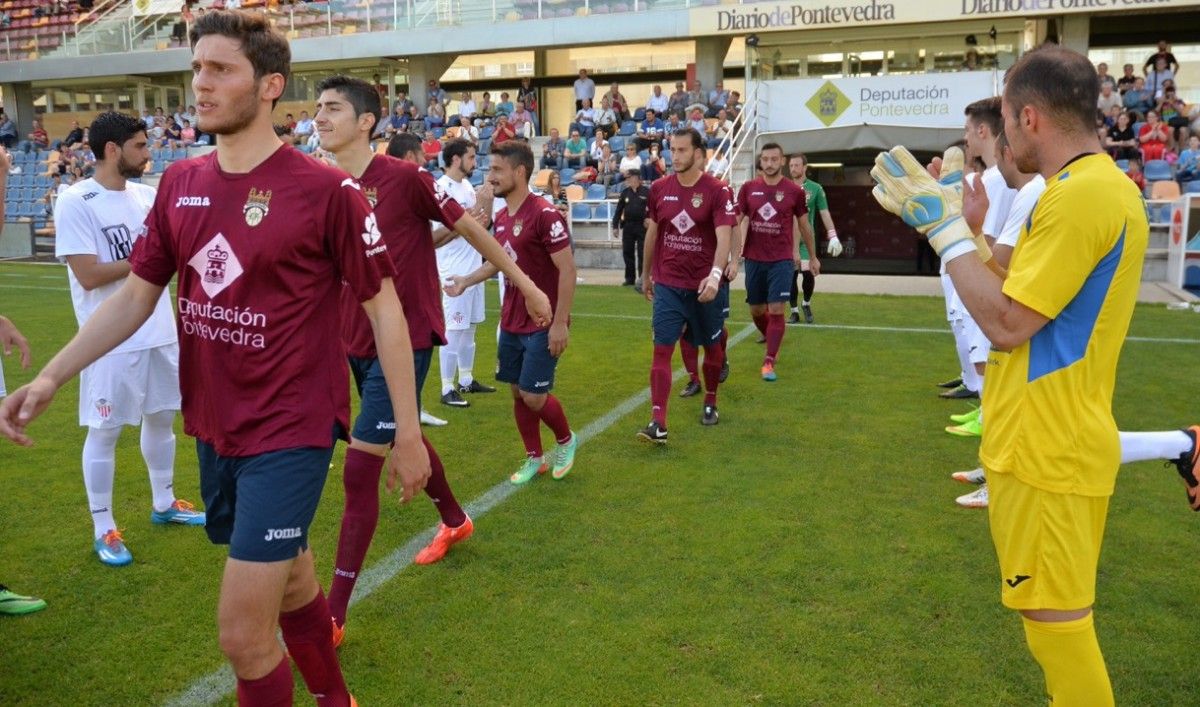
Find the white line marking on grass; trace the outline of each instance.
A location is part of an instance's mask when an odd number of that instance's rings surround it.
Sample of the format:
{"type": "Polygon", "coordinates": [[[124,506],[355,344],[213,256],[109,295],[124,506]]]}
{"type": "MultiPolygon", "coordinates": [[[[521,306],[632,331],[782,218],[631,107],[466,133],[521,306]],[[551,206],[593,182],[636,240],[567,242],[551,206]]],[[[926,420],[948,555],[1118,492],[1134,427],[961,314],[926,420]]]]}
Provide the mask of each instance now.
{"type": "MultiPolygon", "coordinates": [[[[415,556],[433,537],[438,527],[434,525],[421,532],[361,573],[349,603],[351,607],[368,597],[411,565],[415,556]]],[[[187,690],[166,703],[167,707],[190,707],[194,705],[211,705],[234,691],[236,685],[233,672],[227,664],[192,683],[187,690]]],[[[627,398],[602,416],[588,424],[578,432],[580,446],[608,430],[622,418],[649,402],[650,391],[648,387],[627,398]]],[[[465,506],[464,510],[475,520],[501,504],[524,487],[514,485],[505,479],[465,506]]],[[[749,337],[757,329],[751,324],[730,337],[727,345],[731,348],[749,337]]],[[[677,382],[687,375],[685,370],[681,368],[674,371],[672,381],[677,382]]]]}

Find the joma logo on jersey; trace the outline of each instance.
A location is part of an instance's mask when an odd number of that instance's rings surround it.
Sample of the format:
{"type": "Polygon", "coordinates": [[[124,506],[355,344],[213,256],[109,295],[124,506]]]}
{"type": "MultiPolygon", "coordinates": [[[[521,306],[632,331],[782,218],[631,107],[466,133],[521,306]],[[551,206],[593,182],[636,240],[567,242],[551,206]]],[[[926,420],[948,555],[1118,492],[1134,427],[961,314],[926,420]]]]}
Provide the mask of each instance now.
{"type": "Polygon", "coordinates": [[[274,540],[299,538],[302,534],[302,529],[298,527],[294,528],[274,529],[268,529],[265,536],[265,541],[269,542],[274,540]]]}
{"type": "Polygon", "coordinates": [[[209,197],[182,196],[177,198],[176,207],[208,207],[211,205],[209,197]]]}

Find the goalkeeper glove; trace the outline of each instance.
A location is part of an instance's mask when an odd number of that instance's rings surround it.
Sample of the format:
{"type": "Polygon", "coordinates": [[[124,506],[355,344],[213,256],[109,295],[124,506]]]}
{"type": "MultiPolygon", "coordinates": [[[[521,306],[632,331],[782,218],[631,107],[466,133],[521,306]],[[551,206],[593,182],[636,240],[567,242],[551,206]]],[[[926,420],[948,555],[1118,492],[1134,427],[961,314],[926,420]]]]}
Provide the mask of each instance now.
{"type": "Polygon", "coordinates": [[[838,257],[843,251],[843,247],[834,229],[829,229],[827,232],[828,243],[827,244],[827,252],[830,257],[838,257]]]}
{"type": "Polygon", "coordinates": [[[884,209],[900,217],[906,224],[926,236],[931,246],[944,262],[976,250],[973,235],[961,216],[961,199],[954,199],[943,184],[933,178],[904,146],[896,146],[889,151],[880,153],[870,174],[876,183],[872,194],[884,209]]]}

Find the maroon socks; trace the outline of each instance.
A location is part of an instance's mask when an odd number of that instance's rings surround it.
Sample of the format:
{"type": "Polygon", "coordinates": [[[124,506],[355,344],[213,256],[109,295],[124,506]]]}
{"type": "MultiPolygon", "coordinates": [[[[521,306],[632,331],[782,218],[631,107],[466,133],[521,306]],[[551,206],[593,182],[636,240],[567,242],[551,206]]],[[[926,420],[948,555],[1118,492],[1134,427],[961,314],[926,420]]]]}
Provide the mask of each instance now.
{"type": "Polygon", "coordinates": [[[347,449],[343,478],[345,502],[335,561],[334,575],[330,586],[329,601],[333,617],[340,626],[344,625],[350,597],[377,525],[379,514],[379,484],[384,458],[356,449],[347,449]]]}
{"type": "Polygon", "coordinates": [[[316,597],[307,605],[294,611],[280,613],[279,622],[288,652],[319,707],[349,707],[350,698],[332,641],[332,626],[330,622],[330,610],[324,595],[318,590],[316,597]]]}

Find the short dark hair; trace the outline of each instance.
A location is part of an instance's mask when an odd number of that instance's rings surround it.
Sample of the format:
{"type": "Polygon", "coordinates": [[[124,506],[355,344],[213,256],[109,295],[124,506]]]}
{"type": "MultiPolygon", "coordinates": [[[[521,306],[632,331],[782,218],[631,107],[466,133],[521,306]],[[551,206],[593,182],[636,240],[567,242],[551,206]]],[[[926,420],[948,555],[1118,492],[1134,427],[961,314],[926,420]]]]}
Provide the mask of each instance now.
{"type": "Polygon", "coordinates": [[[104,160],[106,143],[114,142],[119,148],[139,133],[146,133],[145,123],[135,117],[112,111],[107,111],[97,116],[89,126],[89,147],[98,161],[104,160]]]}
{"type": "Polygon", "coordinates": [[[997,97],[990,97],[973,102],[965,108],[964,113],[971,122],[976,124],[981,123],[987,126],[993,136],[999,134],[1003,129],[1003,119],[1001,109],[1001,99],[997,97]]]}
{"type": "Polygon", "coordinates": [[[402,132],[394,135],[389,141],[387,149],[387,154],[393,157],[403,159],[410,153],[417,153],[424,157],[424,153],[421,143],[421,139],[412,133],[402,132]]]}
{"type": "Polygon", "coordinates": [[[807,156],[803,151],[798,151],[791,154],[788,158],[789,163],[793,159],[800,158],[807,166],[808,162],[807,156]]]}
{"type": "Polygon", "coordinates": [[[444,164],[448,167],[451,165],[454,157],[464,158],[467,153],[475,147],[468,140],[459,139],[455,139],[450,141],[443,147],[442,154],[444,164]]]}
{"type": "Polygon", "coordinates": [[[379,94],[371,84],[361,79],[339,74],[325,78],[316,85],[318,95],[327,90],[336,90],[354,109],[356,118],[364,114],[369,114],[373,116],[372,130],[382,119],[382,106],[379,94]]]}
{"type": "Polygon", "coordinates": [[[1099,96],[1099,88],[1096,70],[1084,55],[1056,44],[1045,44],[1025,54],[1008,70],[1005,85],[1005,95],[1015,115],[1030,104],[1045,112],[1051,120],[1063,130],[1073,133],[1094,131],[1094,114],[1099,96]]]}
{"type": "Polygon", "coordinates": [[[290,75],[291,52],[286,37],[271,25],[264,14],[239,11],[218,10],[206,12],[197,18],[189,33],[189,42],[193,49],[202,37],[210,35],[224,36],[239,42],[241,51],[253,66],[255,80],[272,73],[281,74],[286,82],[290,75]]]}
{"type": "Polygon", "coordinates": [[[678,130],[672,134],[672,138],[682,137],[690,139],[692,149],[702,149],[704,146],[704,140],[698,131],[693,128],[688,127],[678,130]]]}
{"type": "Polygon", "coordinates": [[[534,157],[530,146],[523,141],[509,140],[493,146],[491,154],[506,161],[512,168],[524,167],[527,180],[532,176],[534,167],[534,157]]]}
{"type": "Polygon", "coordinates": [[[783,149],[778,143],[773,142],[769,142],[761,146],[759,153],[760,156],[767,151],[772,150],[778,150],[781,154],[786,155],[783,149]]]}

